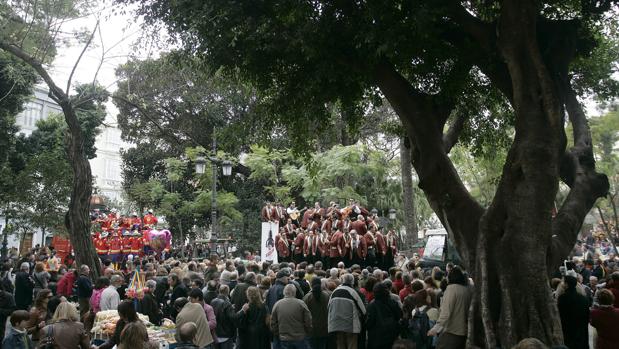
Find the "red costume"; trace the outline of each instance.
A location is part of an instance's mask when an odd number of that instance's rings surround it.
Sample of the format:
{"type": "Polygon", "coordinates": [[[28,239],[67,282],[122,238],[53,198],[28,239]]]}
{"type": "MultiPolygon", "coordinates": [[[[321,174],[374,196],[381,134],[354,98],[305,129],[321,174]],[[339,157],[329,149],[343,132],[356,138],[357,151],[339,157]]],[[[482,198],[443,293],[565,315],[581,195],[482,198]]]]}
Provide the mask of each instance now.
{"type": "Polygon", "coordinates": [[[283,236],[279,234],[275,236],[275,243],[277,251],[279,257],[284,258],[286,258],[290,256],[290,252],[289,245],[290,243],[287,237],[284,232],[283,236]]]}
{"type": "Polygon", "coordinates": [[[398,250],[397,245],[397,237],[393,231],[389,231],[391,232],[388,232],[385,239],[386,241],[387,248],[392,250],[391,251],[392,255],[394,256],[396,255],[398,250]]]}
{"type": "Polygon", "coordinates": [[[107,255],[109,251],[109,247],[108,243],[107,238],[96,238],[95,241],[95,247],[97,254],[102,255],[107,255]]]}
{"type": "Polygon", "coordinates": [[[299,232],[296,237],[293,244],[294,246],[293,255],[299,255],[303,253],[303,249],[305,237],[304,233],[300,232],[299,232]]]}
{"type": "Polygon", "coordinates": [[[316,256],[317,254],[319,237],[314,234],[308,234],[304,241],[304,245],[303,248],[304,252],[304,256],[316,256]]]}
{"type": "Polygon", "coordinates": [[[367,226],[364,219],[357,219],[357,220],[351,223],[350,224],[350,228],[351,230],[355,230],[358,234],[358,235],[362,236],[366,234],[368,230],[367,231],[367,226]]]}
{"type": "Polygon", "coordinates": [[[262,208],[261,213],[261,217],[263,222],[275,222],[279,220],[279,218],[277,215],[275,207],[274,207],[270,205],[267,205],[262,208]]]}
{"type": "MultiPolygon", "coordinates": [[[[351,243],[352,244],[356,243],[357,244],[356,249],[356,254],[359,259],[364,260],[367,256],[367,246],[366,242],[364,238],[360,236],[357,236],[357,242],[353,239],[351,243]]],[[[350,257],[352,259],[354,258],[352,249],[351,248],[350,257]]]]}
{"type": "Polygon", "coordinates": [[[149,213],[143,217],[143,223],[144,227],[155,227],[158,222],[158,218],[151,213],[149,213]]]}
{"type": "Polygon", "coordinates": [[[344,252],[341,245],[339,243],[342,238],[343,234],[341,231],[337,230],[332,236],[330,242],[329,257],[332,258],[338,258],[342,256],[344,252]]]}
{"type": "Polygon", "coordinates": [[[384,256],[387,252],[387,246],[386,241],[384,237],[380,232],[376,232],[375,237],[377,249],[377,253],[384,256]]]}
{"type": "Polygon", "coordinates": [[[135,255],[137,254],[141,254],[143,251],[143,239],[140,237],[133,237],[131,240],[131,253],[135,255]]]}
{"type": "Polygon", "coordinates": [[[132,238],[128,236],[124,236],[122,239],[122,253],[126,255],[131,253],[131,246],[133,238],[132,238]]]}
{"type": "Polygon", "coordinates": [[[120,254],[121,252],[122,246],[122,242],[120,238],[116,236],[112,237],[110,242],[109,243],[109,253],[112,254],[120,254]]]}

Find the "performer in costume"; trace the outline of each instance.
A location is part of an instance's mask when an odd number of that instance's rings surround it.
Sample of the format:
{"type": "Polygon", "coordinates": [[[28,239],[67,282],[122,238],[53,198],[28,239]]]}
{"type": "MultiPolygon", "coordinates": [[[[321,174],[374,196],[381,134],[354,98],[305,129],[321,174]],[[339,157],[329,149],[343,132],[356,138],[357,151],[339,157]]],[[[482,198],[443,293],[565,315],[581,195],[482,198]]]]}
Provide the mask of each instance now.
{"type": "Polygon", "coordinates": [[[155,228],[158,222],[158,220],[151,209],[149,209],[143,219],[143,229],[154,228],[155,228]]]}
{"type": "Polygon", "coordinates": [[[111,261],[115,264],[121,262],[121,258],[122,256],[121,252],[122,248],[122,241],[120,237],[116,233],[110,238],[109,243],[110,248],[109,251],[109,256],[111,261]]]}
{"type": "Polygon", "coordinates": [[[349,231],[345,230],[342,235],[339,243],[341,247],[342,251],[342,260],[347,268],[348,267],[352,264],[352,262],[350,256],[350,251],[352,247],[351,242],[352,242],[352,238],[349,231]]]}
{"type": "Polygon", "coordinates": [[[376,245],[376,252],[378,265],[381,270],[388,270],[387,266],[386,268],[387,260],[386,262],[387,247],[385,239],[381,232],[377,228],[376,226],[371,226],[370,232],[375,233],[376,245]]]}
{"type": "Polygon", "coordinates": [[[278,256],[278,261],[283,262],[290,262],[290,242],[287,235],[285,228],[280,228],[279,234],[275,237],[275,245],[277,250],[278,256]]]}
{"type": "Polygon", "coordinates": [[[318,254],[317,259],[322,261],[323,265],[327,268],[330,267],[330,263],[329,259],[330,255],[330,235],[332,235],[323,229],[318,235],[318,254]]]}
{"type": "Polygon", "coordinates": [[[367,232],[364,236],[368,251],[366,259],[367,265],[368,266],[370,266],[375,267],[376,265],[377,254],[376,249],[376,240],[374,235],[372,232],[367,232]]]}
{"type": "Polygon", "coordinates": [[[344,251],[344,245],[342,239],[343,235],[342,231],[338,229],[332,236],[330,242],[329,258],[330,260],[330,267],[336,266],[341,259],[343,255],[344,251]]]}
{"type": "Polygon", "coordinates": [[[278,219],[275,208],[273,207],[271,203],[267,201],[264,207],[262,208],[261,213],[262,222],[276,222],[278,219]]]}
{"type": "Polygon", "coordinates": [[[286,224],[287,219],[286,210],[281,203],[281,202],[278,201],[275,206],[274,208],[275,212],[275,214],[279,222],[279,225],[282,226],[286,224]]]}
{"type": "Polygon", "coordinates": [[[293,243],[293,250],[292,255],[293,261],[297,264],[301,263],[303,260],[303,247],[305,239],[305,234],[301,229],[297,234],[297,235],[293,243]]]}
{"type": "Polygon", "coordinates": [[[296,225],[296,226],[300,226],[299,217],[301,213],[296,207],[295,201],[291,201],[290,205],[286,210],[287,216],[291,219],[292,223],[296,225]]]}
{"type": "Polygon", "coordinates": [[[309,264],[314,264],[317,259],[318,245],[318,239],[314,230],[310,230],[307,235],[304,242],[304,253],[305,261],[309,264]]]}
{"type": "Polygon", "coordinates": [[[357,214],[357,218],[354,222],[350,222],[351,230],[355,229],[360,236],[364,236],[365,235],[367,231],[367,227],[365,219],[363,215],[359,214],[358,216],[357,214]]]}
{"type": "Polygon", "coordinates": [[[394,266],[394,259],[397,254],[398,249],[397,248],[397,243],[398,239],[394,231],[390,230],[386,235],[385,239],[386,243],[386,248],[387,246],[385,257],[385,270],[390,270],[388,269],[394,266]]]}
{"type": "Polygon", "coordinates": [[[134,232],[134,234],[131,240],[131,253],[135,256],[140,256],[140,257],[144,255],[143,242],[143,240],[142,235],[137,232],[134,232]]]}
{"type": "Polygon", "coordinates": [[[290,238],[291,235],[294,234],[295,230],[297,227],[292,223],[292,219],[290,218],[288,218],[286,223],[285,226],[283,226],[290,238]]]}
{"type": "Polygon", "coordinates": [[[125,259],[131,252],[132,239],[129,232],[125,231],[123,234],[122,241],[122,254],[121,261],[125,259]]]}
{"type": "Polygon", "coordinates": [[[351,247],[350,256],[351,264],[357,264],[362,267],[366,267],[367,247],[364,238],[359,236],[355,230],[351,230],[351,247]]]}
{"type": "Polygon", "coordinates": [[[95,238],[95,248],[98,255],[101,260],[102,260],[106,259],[109,253],[109,246],[107,240],[108,234],[110,234],[106,231],[104,231],[96,237],[95,238]]]}
{"type": "Polygon", "coordinates": [[[130,230],[132,231],[136,231],[141,230],[142,225],[142,221],[140,217],[138,216],[137,212],[133,212],[132,215],[132,216],[129,221],[130,223],[130,230]]]}

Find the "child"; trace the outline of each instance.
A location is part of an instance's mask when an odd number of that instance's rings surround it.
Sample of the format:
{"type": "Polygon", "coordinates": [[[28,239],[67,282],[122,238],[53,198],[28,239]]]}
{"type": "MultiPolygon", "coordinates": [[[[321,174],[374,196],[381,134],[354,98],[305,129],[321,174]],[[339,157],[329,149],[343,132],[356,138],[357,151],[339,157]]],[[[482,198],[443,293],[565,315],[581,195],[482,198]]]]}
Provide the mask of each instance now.
{"type": "Polygon", "coordinates": [[[26,327],[30,319],[30,315],[28,311],[22,310],[16,310],[11,314],[10,318],[10,322],[12,327],[9,332],[5,337],[3,341],[3,348],[26,349],[30,349],[34,348],[33,342],[31,340],[28,336],[26,327]]]}

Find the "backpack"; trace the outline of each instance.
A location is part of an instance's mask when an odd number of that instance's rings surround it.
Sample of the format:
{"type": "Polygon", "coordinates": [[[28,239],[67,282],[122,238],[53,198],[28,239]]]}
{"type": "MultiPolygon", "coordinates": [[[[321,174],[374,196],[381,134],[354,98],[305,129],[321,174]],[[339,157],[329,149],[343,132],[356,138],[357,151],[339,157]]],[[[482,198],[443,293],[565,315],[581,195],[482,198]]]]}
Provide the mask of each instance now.
{"type": "Polygon", "coordinates": [[[431,329],[429,317],[425,311],[421,311],[418,307],[416,311],[412,318],[409,321],[409,331],[412,336],[412,340],[417,344],[417,348],[424,348],[429,347],[430,339],[427,335],[428,331],[431,329]]]}

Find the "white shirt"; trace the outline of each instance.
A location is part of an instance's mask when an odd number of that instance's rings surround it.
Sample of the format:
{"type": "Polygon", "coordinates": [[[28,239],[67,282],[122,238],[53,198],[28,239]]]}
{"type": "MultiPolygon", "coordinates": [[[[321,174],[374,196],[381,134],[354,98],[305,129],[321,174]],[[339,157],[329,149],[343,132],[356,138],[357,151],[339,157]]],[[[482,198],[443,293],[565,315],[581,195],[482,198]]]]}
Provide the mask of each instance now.
{"type": "Polygon", "coordinates": [[[116,310],[120,302],[120,297],[117,290],[115,286],[110,285],[101,293],[100,306],[101,311],[111,310],[116,310]]]}

